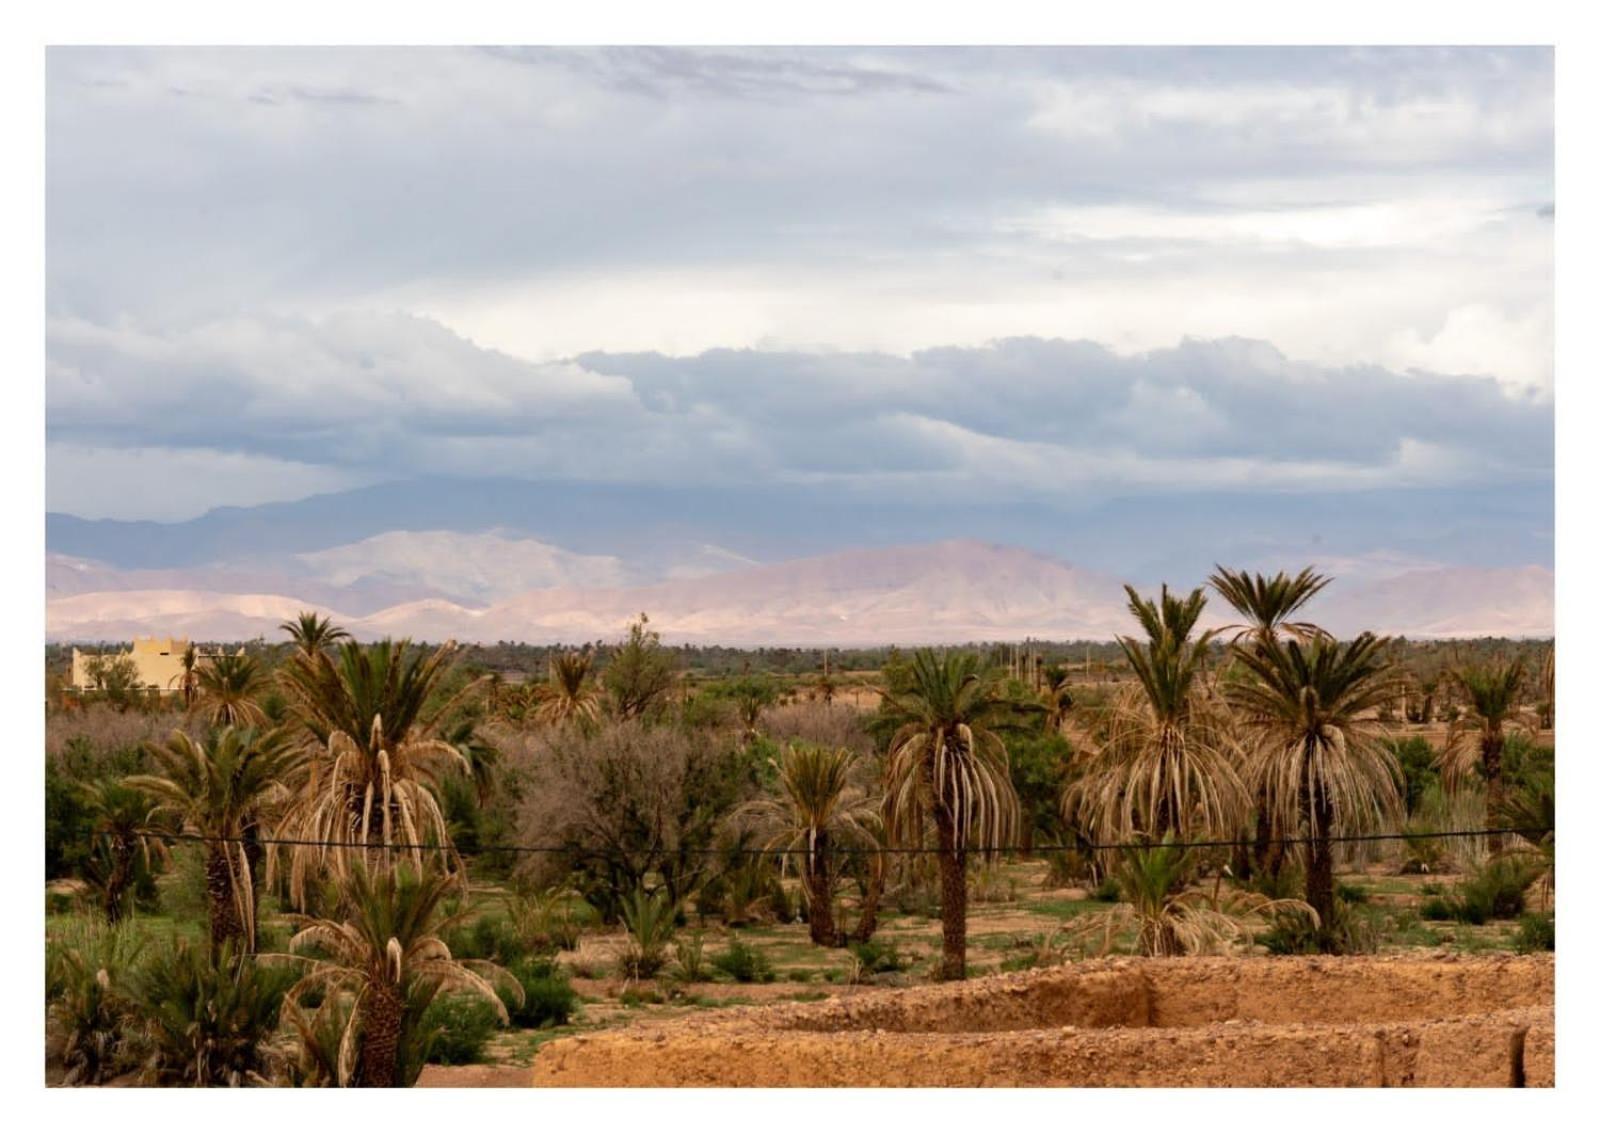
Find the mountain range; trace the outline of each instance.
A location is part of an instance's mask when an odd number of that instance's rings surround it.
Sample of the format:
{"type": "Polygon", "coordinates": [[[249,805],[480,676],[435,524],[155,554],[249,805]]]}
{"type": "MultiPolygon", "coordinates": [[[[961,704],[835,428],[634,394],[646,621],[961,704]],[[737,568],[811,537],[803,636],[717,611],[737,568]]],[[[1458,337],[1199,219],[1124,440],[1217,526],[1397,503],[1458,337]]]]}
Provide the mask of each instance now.
{"type": "MultiPolygon", "coordinates": [[[[481,533],[392,531],[328,548],[188,567],[128,568],[54,552],[47,561],[47,637],[56,641],[116,641],[140,634],[183,635],[199,640],[277,639],[279,624],[304,608],[318,608],[362,638],[405,635],[426,640],[572,642],[617,638],[642,610],[669,641],[739,645],[841,645],[950,643],[1024,638],[1105,640],[1133,629],[1120,579],[1040,552],[965,539],[864,548],[758,564],[717,545],[680,545],[678,555],[636,564],[618,556],[581,553],[499,529],[481,533]]],[[[1548,636],[1553,632],[1553,573],[1542,566],[1482,567],[1437,565],[1401,557],[1356,562],[1354,575],[1341,575],[1307,613],[1341,636],[1367,629],[1413,637],[1548,636]]],[[[1214,602],[1209,625],[1221,625],[1223,610],[1214,602]]]]}

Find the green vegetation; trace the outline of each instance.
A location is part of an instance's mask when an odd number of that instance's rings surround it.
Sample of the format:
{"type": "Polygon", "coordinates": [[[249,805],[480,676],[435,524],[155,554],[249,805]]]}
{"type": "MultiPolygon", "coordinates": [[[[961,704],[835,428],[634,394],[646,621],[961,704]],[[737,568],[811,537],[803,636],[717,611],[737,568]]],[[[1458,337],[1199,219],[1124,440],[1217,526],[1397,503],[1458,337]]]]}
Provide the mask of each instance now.
{"type": "Polygon", "coordinates": [[[358,644],[313,614],[285,625],[288,641],[195,653],[169,696],[131,687],[108,661],[104,689],[73,693],[53,678],[46,737],[47,1074],[61,1083],[411,1085],[430,1064],[526,1060],[550,1036],[738,1002],[813,999],[845,983],[901,984],[1061,962],[1080,952],[1539,950],[1553,947],[1554,759],[1548,736],[1532,730],[1545,695],[1537,681],[1514,682],[1509,714],[1472,700],[1464,672],[1522,661],[1531,674],[1549,651],[1508,643],[1331,642],[1298,613],[1297,596],[1321,579],[1218,574],[1232,579],[1243,625],[1216,636],[1194,632],[1205,595],[1129,596],[1144,635],[1112,646],[998,645],[969,650],[743,651],[665,647],[641,617],[624,643],[545,649],[358,644]],[[1403,726],[1429,673],[1434,718],[1455,714],[1460,742],[1403,726]],[[1490,716],[1501,718],[1500,789],[1493,799],[1482,743],[1490,716]],[[1483,837],[1430,835],[1483,826],[1490,818],[1522,830],[1494,851],[1483,837]],[[1409,835],[1368,848],[1335,840],[1368,829],[1409,835]],[[1186,851],[1175,842],[1204,834],[1248,844],[1186,851]]]}

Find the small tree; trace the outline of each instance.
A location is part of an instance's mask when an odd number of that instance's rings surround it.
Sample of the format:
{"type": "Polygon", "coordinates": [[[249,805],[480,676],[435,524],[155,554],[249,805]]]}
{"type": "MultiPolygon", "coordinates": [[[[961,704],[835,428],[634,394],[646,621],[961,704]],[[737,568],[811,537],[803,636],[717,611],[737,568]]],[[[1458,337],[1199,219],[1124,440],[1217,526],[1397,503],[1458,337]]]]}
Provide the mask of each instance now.
{"type": "Polygon", "coordinates": [[[638,621],[630,624],[628,640],[611,659],[602,675],[615,718],[626,721],[644,717],[663,702],[674,686],[676,673],[672,660],[662,646],[659,633],[648,628],[648,615],[641,613],[638,621]]]}
{"type": "Polygon", "coordinates": [[[766,849],[780,853],[786,866],[797,865],[808,900],[810,936],[813,943],[832,947],[844,943],[833,916],[834,852],[845,849],[876,850],[872,831],[879,801],[868,797],[852,779],[858,756],[847,748],[824,748],[807,745],[790,745],[774,763],[779,796],[749,802],[734,816],[766,838],[766,849]]]}

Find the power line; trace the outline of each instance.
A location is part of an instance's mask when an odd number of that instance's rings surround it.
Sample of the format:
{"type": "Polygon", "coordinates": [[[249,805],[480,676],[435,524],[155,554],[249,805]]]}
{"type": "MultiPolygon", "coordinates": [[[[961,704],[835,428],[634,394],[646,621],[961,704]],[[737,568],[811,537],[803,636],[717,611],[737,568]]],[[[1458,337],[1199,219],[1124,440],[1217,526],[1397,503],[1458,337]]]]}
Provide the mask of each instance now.
{"type": "MultiPolygon", "coordinates": [[[[736,846],[671,847],[656,845],[640,849],[616,847],[587,847],[562,844],[545,846],[504,843],[480,844],[468,852],[447,843],[371,842],[253,836],[225,836],[155,830],[141,830],[143,836],[202,843],[412,852],[445,852],[471,856],[494,854],[558,854],[593,857],[616,857],[646,855],[785,856],[804,851],[736,846]]],[[[1320,839],[1308,836],[1265,839],[1245,838],[1163,842],[1148,841],[1099,843],[1080,841],[1074,843],[988,846],[966,845],[960,851],[969,854],[1043,854],[1061,852],[1106,852],[1166,848],[1183,850],[1305,845],[1323,842],[1338,844],[1474,837],[1496,835],[1541,836],[1555,832],[1553,827],[1504,827],[1449,831],[1332,835],[1320,839]]],[[[826,852],[843,855],[896,855],[941,854],[941,848],[928,846],[855,847],[830,845],[826,852]]]]}

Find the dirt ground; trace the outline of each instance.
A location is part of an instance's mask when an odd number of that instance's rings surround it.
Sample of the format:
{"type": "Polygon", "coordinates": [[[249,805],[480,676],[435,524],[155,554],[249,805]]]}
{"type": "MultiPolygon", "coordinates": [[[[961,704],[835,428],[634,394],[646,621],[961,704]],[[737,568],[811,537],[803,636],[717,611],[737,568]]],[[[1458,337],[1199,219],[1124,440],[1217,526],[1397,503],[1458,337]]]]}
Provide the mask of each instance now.
{"type": "Polygon", "coordinates": [[[949,985],[873,991],[809,1004],[738,1008],[558,1039],[539,1049],[531,1074],[534,1085],[635,1086],[1321,1085],[1458,1086],[1553,1085],[1554,961],[1548,956],[1117,959],[1085,962],[949,985]]]}

